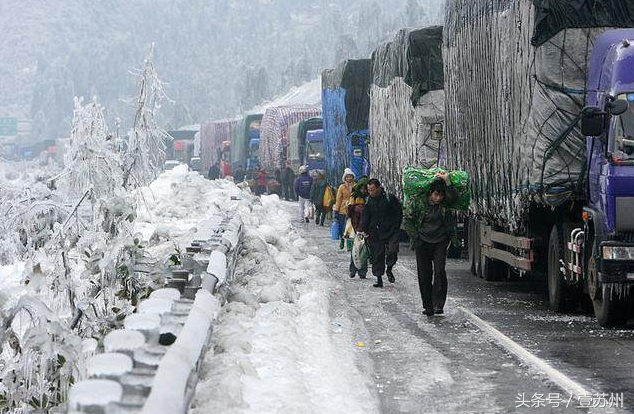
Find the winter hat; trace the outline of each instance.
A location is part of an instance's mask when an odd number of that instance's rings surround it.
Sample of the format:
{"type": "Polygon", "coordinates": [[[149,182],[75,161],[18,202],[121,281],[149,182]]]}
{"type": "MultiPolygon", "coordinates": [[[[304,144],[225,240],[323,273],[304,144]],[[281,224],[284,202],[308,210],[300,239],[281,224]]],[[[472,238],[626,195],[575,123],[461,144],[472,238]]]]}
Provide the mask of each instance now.
{"type": "Polygon", "coordinates": [[[349,175],[352,175],[355,179],[356,177],[356,176],[354,172],[349,168],[346,168],[344,171],[342,178],[342,181],[346,182],[345,181],[345,177],[349,175]]]}
{"type": "Polygon", "coordinates": [[[302,174],[306,172],[307,172],[307,167],[303,165],[299,167],[299,173],[302,174]]]}

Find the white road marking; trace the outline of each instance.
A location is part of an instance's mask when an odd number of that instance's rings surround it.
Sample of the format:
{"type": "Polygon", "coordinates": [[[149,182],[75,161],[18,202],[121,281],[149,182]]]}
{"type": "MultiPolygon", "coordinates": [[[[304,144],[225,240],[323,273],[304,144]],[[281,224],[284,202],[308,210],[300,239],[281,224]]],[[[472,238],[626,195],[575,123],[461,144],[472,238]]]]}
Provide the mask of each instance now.
{"type": "Polygon", "coordinates": [[[465,315],[467,319],[492,338],[497,343],[524,363],[539,372],[544,374],[553,382],[563,390],[577,398],[580,396],[595,394],[589,390],[585,389],[582,385],[570,378],[527,350],[491,325],[480,318],[464,307],[459,307],[459,310],[465,315]]]}

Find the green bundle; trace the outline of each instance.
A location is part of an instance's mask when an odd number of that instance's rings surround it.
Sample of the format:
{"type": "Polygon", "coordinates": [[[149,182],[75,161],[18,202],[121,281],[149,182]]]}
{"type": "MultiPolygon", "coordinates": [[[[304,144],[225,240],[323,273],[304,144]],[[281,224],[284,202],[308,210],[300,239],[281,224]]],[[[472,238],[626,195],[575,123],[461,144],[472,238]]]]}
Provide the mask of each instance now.
{"type": "MultiPolygon", "coordinates": [[[[403,206],[403,229],[409,234],[411,239],[415,240],[421,232],[427,207],[431,184],[438,179],[435,174],[445,170],[437,167],[428,169],[409,166],[404,169],[403,178],[404,199],[403,206]]],[[[458,192],[458,196],[456,200],[450,203],[444,204],[445,209],[464,210],[468,208],[470,201],[469,178],[467,173],[463,171],[454,170],[448,171],[449,179],[458,192]]]]}
{"type": "MultiPolygon", "coordinates": [[[[409,198],[422,198],[426,202],[431,184],[436,180],[436,174],[447,170],[436,167],[427,169],[409,166],[405,168],[403,175],[403,185],[405,200],[409,198]]],[[[458,194],[458,198],[453,202],[445,205],[446,209],[467,210],[470,202],[469,177],[466,172],[457,170],[448,171],[450,181],[457,190],[458,194]]]]}

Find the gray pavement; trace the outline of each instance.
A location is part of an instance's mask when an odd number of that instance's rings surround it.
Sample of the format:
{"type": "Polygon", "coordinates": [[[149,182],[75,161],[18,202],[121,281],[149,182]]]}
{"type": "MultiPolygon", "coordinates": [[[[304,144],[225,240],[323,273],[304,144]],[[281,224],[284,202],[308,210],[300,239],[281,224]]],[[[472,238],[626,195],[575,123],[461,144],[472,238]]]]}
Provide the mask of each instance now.
{"type": "MultiPolygon", "coordinates": [[[[557,315],[547,310],[543,283],[534,281],[486,282],[470,275],[466,262],[452,260],[448,263],[449,283],[449,297],[445,315],[428,318],[423,315],[413,254],[404,244],[395,272],[397,280],[394,285],[387,283],[384,289],[372,288],[373,279],[348,278],[349,253],[339,251],[337,243],[330,241],[328,229],[310,224],[297,224],[297,229],[315,248],[314,253],[326,261],[330,275],[336,283],[331,295],[332,300],[333,340],[344,330],[351,332],[360,344],[340,344],[357,347],[360,367],[371,380],[359,386],[372,386],[379,397],[382,413],[562,413],[589,412],[575,399],[568,403],[570,397],[540,374],[532,371],[483,334],[466,319],[457,307],[464,306],[532,352],[583,385],[586,389],[608,393],[624,393],[625,408],[634,397],[627,390],[630,383],[634,385],[633,357],[634,347],[634,331],[607,331],[599,328],[588,315],[557,315]]],[[[602,403],[594,395],[592,403],[602,403]]],[[[590,412],[608,412],[608,410],[596,409],[590,412]]],[[[295,206],[288,203],[289,212],[295,206]]]]}

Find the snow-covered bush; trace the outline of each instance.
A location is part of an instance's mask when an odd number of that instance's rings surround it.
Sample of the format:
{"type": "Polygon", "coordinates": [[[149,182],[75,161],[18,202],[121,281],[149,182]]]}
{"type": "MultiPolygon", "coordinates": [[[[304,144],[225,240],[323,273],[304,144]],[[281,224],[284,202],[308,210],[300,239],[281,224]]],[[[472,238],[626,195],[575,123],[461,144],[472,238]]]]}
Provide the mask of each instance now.
{"type": "Polygon", "coordinates": [[[138,205],[146,202],[137,188],[149,184],[158,175],[164,159],[164,139],[167,134],[157,125],[155,117],[165,93],[150,57],[145,62],[145,68],[139,75],[140,92],[136,102],[136,120],[126,148],[117,135],[109,132],[101,107],[96,99],[85,106],[81,98],[76,98],[73,122],[64,170],[56,174],[32,172],[26,178],[9,170],[0,176],[0,214],[7,218],[0,223],[0,265],[23,261],[22,287],[26,293],[11,307],[0,296],[0,412],[47,413],[65,401],[69,386],[83,376],[82,339],[89,338],[101,342],[107,333],[122,326],[124,318],[134,311],[139,301],[164,284],[164,272],[146,270],[158,261],[149,255],[140,237],[134,234],[138,205]]]}

